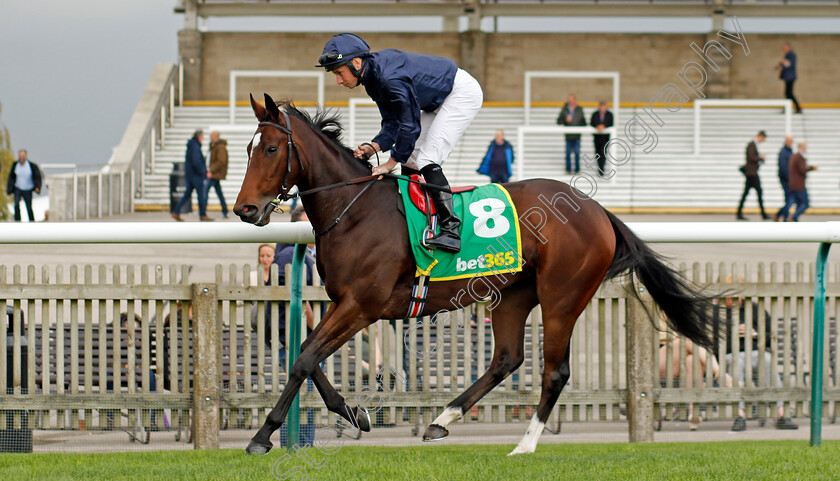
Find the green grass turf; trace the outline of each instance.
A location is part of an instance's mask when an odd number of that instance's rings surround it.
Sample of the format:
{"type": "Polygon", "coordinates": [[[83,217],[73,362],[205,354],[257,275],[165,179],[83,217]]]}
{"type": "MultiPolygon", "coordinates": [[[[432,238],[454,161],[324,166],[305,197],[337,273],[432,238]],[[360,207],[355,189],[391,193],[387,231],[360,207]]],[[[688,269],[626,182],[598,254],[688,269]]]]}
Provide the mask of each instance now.
{"type": "Polygon", "coordinates": [[[303,476],[304,459],[293,456],[284,460],[285,450],[276,448],[265,457],[249,457],[240,450],[197,451],[172,451],[94,454],[0,454],[0,481],[25,480],[212,480],[270,480],[277,479],[342,480],[414,480],[478,481],[501,480],[634,480],[836,480],[840,479],[840,441],[827,441],[819,448],[810,448],[804,441],[727,441],[712,443],[600,444],[571,444],[541,445],[533,455],[506,457],[512,446],[502,445],[422,445],[415,447],[342,447],[335,455],[327,456],[310,448],[311,461],[322,465],[319,470],[308,465],[303,476]]]}

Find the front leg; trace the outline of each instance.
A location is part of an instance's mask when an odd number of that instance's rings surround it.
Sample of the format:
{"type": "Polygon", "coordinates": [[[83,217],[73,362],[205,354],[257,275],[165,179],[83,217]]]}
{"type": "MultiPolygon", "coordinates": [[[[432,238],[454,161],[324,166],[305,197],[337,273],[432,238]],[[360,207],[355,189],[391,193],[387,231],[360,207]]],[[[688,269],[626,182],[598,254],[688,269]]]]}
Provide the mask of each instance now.
{"type": "Polygon", "coordinates": [[[353,408],[346,404],[345,399],[337,392],[321,369],[316,369],[310,377],[329,410],[339,415],[350,423],[354,427],[364,432],[369,432],[371,429],[371,423],[368,411],[363,407],[358,406],[353,408]]]}
{"type": "MultiPolygon", "coordinates": [[[[315,369],[310,377],[329,411],[337,414],[346,420],[353,426],[365,432],[370,432],[370,419],[367,411],[362,408],[352,408],[346,404],[345,399],[339,394],[321,369],[315,369]]],[[[302,351],[308,347],[314,337],[315,332],[319,330],[330,318],[334,314],[336,305],[334,302],[327,310],[318,326],[316,326],[312,334],[302,344],[302,351]]]]}
{"type": "Polygon", "coordinates": [[[347,404],[329,383],[319,366],[321,362],[343,345],[359,331],[377,320],[363,313],[357,303],[350,301],[344,301],[337,304],[331,316],[317,327],[305,342],[303,351],[290,370],[285,388],[275,406],[268,415],[264,424],[252,439],[245,451],[251,454],[266,454],[271,448],[270,436],[282,426],[294,398],[306,378],[312,376],[317,385],[322,396],[329,395],[330,403],[339,410],[345,410],[343,416],[353,423],[345,409],[347,404]]]}

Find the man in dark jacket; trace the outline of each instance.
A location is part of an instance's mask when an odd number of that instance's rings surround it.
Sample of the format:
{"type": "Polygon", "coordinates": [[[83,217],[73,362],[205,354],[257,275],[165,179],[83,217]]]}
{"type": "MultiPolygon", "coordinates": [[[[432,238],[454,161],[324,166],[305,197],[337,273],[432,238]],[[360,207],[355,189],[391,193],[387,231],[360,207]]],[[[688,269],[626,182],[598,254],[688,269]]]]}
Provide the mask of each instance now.
{"type": "Polygon", "coordinates": [[[185,162],[186,190],[183,197],[179,200],[171,214],[176,221],[183,221],[179,214],[184,206],[191,201],[193,191],[197,192],[198,198],[200,221],[211,221],[214,219],[209,218],[206,211],[207,197],[205,189],[205,181],[208,177],[205,158],[201,150],[201,146],[203,139],[203,131],[197,130],[187,144],[185,162]]]}
{"type": "Polygon", "coordinates": [[[598,168],[598,173],[603,178],[605,174],[604,170],[606,157],[605,149],[610,139],[610,134],[605,130],[613,126],[614,122],[612,113],[607,109],[607,105],[605,101],[600,101],[598,110],[591,116],[590,125],[596,129],[597,133],[593,134],[594,145],[598,168]]]}
{"type": "Polygon", "coordinates": [[[788,169],[790,157],[792,156],[793,136],[786,136],[785,143],[778,154],[778,175],[784,194],[784,205],[774,216],[774,221],[785,221],[788,216],[790,208],[792,204],[792,199],[790,194],[788,169]]]}
{"type": "Polygon", "coordinates": [[[787,42],[785,42],[782,48],[784,53],[784,57],[780,62],[778,67],[780,74],[780,78],[785,82],[785,98],[790,99],[794,104],[796,113],[803,113],[798,102],[793,93],[793,85],[797,78],[796,66],[797,68],[797,59],[796,55],[792,50],[791,45],[787,42]]]}
{"type": "Polygon", "coordinates": [[[512,165],[514,158],[513,147],[505,138],[502,130],[497,130],[494,139],[490,144],[481,164],[477,172],[483,175],[489,175],[491,183],[507,183],[512,173],[512,165]]]}
{"type": "Polygon", "coordinates": [[[798,144],[798,152],[790,158],[789,169],[789,183],[792,201],[796,205],[796,209],[792,217],[792,222],[798,222],[799,217],[809,206],[809,200],[806,188],[806,178],[807,172],[818,169],[817,167],[807,165],[806,160],[804,156],[807,150],[807,144],[803,142],[798,144]]]}
{"type": "MultiPolygon", "coordinates": [[[[586,122],[583,110],[576,102],[576,95],[570,94],[557,119],[557,124],[565,126],[586,126],[586,122]]],[[[580,134],[565,134],[566,141],[565,158],[566,173],[571,175],[572,171],[571,159],[574,154],[575,160],[575,164],[574,173],[580,172],[580,134]]]]}
{"type": "Polygon", "coordinates": [[[35,164],[28,160],[28,152],[22,149],[19,152],[18,162],[11,166],[7,183],[7,195],[14,195],[14,218],[17,223],[21,221],[20,201],[23,200],[25,204],[30,222],[34,222],[34,213],[32,207],[32,192],[40,194],[42,179],[40,168],[35,164]]]}
{"type": "Polygon", "coordinates": [[[228,168],[228,160],[227,141],[220,138],[220,134],[217,130],[210,133],[210,149],[209,172],[206,190],[208,197],[210,188],[214,188],[219,200],[222,211],[223,217],[228,218],[228,210],[222,190],[220,181],[225,179],[228,168]]]}
{"type": "MultiPolygon", "coordinates": [[[[428,183],[447,188],[450,184],[440,168],[479,111],[483,100],[482,89],[475,79],[449,59],[389,49],[373,52],[365,41],[354,34],[344,33],[333,36],[327,43],[317,65],[336,75],[337,84],[352,89],[361,84],[378,107],[382,118],[382,128],[373,141],[356,147],[354,155],[359,158],[366,158],[378,151],[392,151],[387,162],[372,169],[374,175],[388,173],[398,164],[403,164],[403,173],[409,172],[406,168],[420,172],[428,183]]],[[[460,219],[454,214],[452,193],[431,189],[430,194],[439,218],[440,234],[423,241],[427,247],[455,253],[460,251],[460,219]]]]}
{"type": "Polygon", "coordinates": [[[744,191],[740,200],[736,216],[736,220],[749,220],[742,215],[743,206],[750,189],[755,189],[758,196],[758,200],[761,212],[762,219],[767,220],[771,218],[764,212],[762,192],[758,171],[760,164],[764,162],[764,154],[759,154],[757,145],[766,140],[766,133],[762,130],[757,135],[754,140],[750,141],[746,150],[746,164],[740,168],[745,176],[745,184],[744,191]]]}

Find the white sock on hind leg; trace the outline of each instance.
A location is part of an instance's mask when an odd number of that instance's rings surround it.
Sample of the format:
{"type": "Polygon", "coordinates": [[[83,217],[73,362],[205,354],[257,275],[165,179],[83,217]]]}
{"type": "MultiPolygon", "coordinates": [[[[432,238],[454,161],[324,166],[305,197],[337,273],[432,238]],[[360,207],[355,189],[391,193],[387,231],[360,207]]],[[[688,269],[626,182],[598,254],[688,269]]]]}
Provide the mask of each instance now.
{"type": "Polygon", "coordinates": [[[509,456],[519,454],[533,453],[535,450],[540,436],[543,431],[545,424],[539,420],[536,412],[532,417],[528,428],[522,439],[514,450],[507,455],[509,456]]]}

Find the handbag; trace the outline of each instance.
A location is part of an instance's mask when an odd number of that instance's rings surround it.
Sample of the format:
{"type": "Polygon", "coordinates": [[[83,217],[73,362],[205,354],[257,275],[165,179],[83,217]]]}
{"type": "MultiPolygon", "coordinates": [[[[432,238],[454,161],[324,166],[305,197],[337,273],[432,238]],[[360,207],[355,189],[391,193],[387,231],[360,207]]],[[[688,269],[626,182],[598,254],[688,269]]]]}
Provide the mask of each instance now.
{"type": "Polygon", "coordinates": [[[746,167],[747,166],[743,165],[738,168],[738,170],[744,175],[746,175],[746,167]]]}

